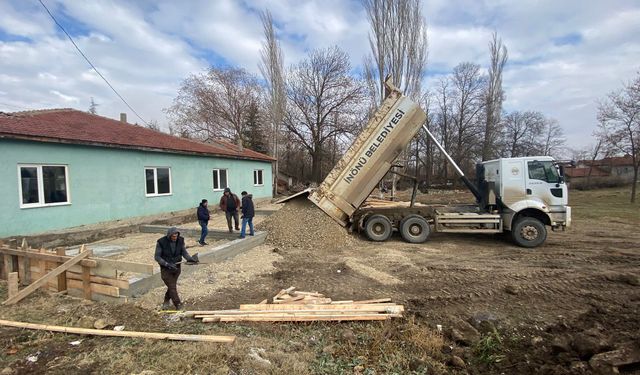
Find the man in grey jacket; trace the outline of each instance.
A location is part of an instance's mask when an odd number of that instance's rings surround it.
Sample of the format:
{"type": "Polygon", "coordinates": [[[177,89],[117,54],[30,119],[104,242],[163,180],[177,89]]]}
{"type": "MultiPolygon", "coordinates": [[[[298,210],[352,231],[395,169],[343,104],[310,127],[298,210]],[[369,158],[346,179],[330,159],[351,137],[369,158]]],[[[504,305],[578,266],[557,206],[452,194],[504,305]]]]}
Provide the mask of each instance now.
{"type": "Polygon", "coordinates": [[[161,278],[167,287],[162,308],[166,310],[170,307],[171,300],[178,311],[183,307],[177,291],[177,282],[181,272],[181,267],[180,263],[183,257],[189,262],[198,263],[197,254],[192,257],[187,252],[184,239],[180,234],[176,227],[170,227],[166,235],[157,240],[155,252],[155,261],[160,265],[161,271],[161,278]]]}

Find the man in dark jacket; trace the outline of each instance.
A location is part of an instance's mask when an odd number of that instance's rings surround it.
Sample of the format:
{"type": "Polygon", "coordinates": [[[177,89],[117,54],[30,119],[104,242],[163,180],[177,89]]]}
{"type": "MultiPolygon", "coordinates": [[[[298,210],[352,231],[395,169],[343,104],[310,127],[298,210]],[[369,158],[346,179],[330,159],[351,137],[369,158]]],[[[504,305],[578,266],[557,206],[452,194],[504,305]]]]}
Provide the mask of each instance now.
{"type": "Polygon", "coordinates": [[[246,225],[248,224],[250,231],[249,235],[252,236],[254,235],[254,230],[252,220],[255,215],[254,205],[252,201],[252,195],[247,193],[246,191],[241,192],[242,200],[242,208],[241,206],[242,214],[242,227],[240,235],[240,238],[245,238],[246,225]]]}
{"type": "Polygon", "coordinates": [[[235,226],[235,230],[240,230],[239,225],[238,209],[240,206],[240,201],[237,195],[233,194],[229,188],[225,188],[223,195],[220,200],[219,206],[222,211],[225,212],[228,228],[230,233],[233,233],[233,229],[231,219],[233,218],[235,226]]]}
{"type": "Polygon", "coordinates": [[[182,308],[182,304],[177,291],[177,281],[181,272],[181,267],[180,263],[183,257],[189,262],[198,263],[197,256],[191,257],[186,250],[184,239],[180,234],[176,227],[171,227],[168,231],[166,236],[161,237],[157,242],[155,252],[155,261],[160,265],[161,271],[161,278],[167,287],[162,308],[166,310],[170,307],[170,301],[173,301],[173,303],[178,310],[182,308]]]}
{"type": "Polygon", "coordinates": [[[208,210],[208,202],[206,199],[202,199],[201,203],[197,209],[197,216],[199,224],[201,227],[201,234],[200,238],[198,242],[201,246],[208,245],[205,241],[205,239],[208,233],[208,222],[210,218],[210,214],[208,210]]]}

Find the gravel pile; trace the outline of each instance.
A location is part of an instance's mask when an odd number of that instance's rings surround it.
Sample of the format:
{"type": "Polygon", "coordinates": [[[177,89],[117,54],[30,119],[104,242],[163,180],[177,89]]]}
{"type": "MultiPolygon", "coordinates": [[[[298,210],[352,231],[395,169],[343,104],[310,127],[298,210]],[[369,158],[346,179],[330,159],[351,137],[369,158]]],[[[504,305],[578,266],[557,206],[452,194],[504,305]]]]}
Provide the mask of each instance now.
{"type": "Polygon", "coordinates": [[[289,201],[277,212],[268,217],[259,227],[268,232],[267,242],[274,246],[284,248],[298,248],[314,250],[333,250],[343,248],[352,244],[353,239],[346,229],[336,222],[306,198],[300,198],[289,201]]]}

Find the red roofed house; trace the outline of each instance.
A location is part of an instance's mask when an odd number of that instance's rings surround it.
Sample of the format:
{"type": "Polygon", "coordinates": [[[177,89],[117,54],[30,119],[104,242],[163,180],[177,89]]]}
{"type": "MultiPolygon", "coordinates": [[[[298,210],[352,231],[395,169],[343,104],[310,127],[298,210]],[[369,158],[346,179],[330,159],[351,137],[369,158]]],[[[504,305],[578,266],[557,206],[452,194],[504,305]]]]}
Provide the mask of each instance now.
{"type": "Polygon", "coordinates": [[[81,225],[180,210],[196,207],[204,197],[214,207],[227,186],[237,193],[246,190],[257,198],[269,198],[272,193],[272,163],[274,158],[227,142],[219,141],[214,145],[172,136],[143,127],[71,109],[59,109],[0,114],[0,193],[2,197],[0,204],[0,237],[31,234],[81,225]]]}
{"type": "Polygon", "coordinates": [[[627,155],[623,157],[609,157],[593,161],[589,160],[582,160],[578,161],[576,167],[565,167],[564,172],[568,182],[574,187],[582,187],[587,185],[596,186],[619,186],[633,182],[633,162],[631,156],[627,155]]]}

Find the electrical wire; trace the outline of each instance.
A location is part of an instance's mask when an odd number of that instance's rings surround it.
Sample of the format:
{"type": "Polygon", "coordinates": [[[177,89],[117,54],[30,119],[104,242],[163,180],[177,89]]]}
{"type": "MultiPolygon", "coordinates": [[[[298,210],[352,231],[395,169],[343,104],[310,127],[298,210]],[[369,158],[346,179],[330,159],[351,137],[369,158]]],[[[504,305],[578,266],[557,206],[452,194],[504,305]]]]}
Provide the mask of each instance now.
{"type": "Polygon", "coordinates": [[[80,49],[68,32],[64,28],[56,19],[50,11],[43,2],[42,0],[38,0],[52,19],[56,24],[64,33],[68,38],[77,50],[92,68],[105,82],[111,89],[122,101],[126,105],[144,124],[149,125],[132,107],[124,98],[100,72],[89,59],[80,49]]]}

